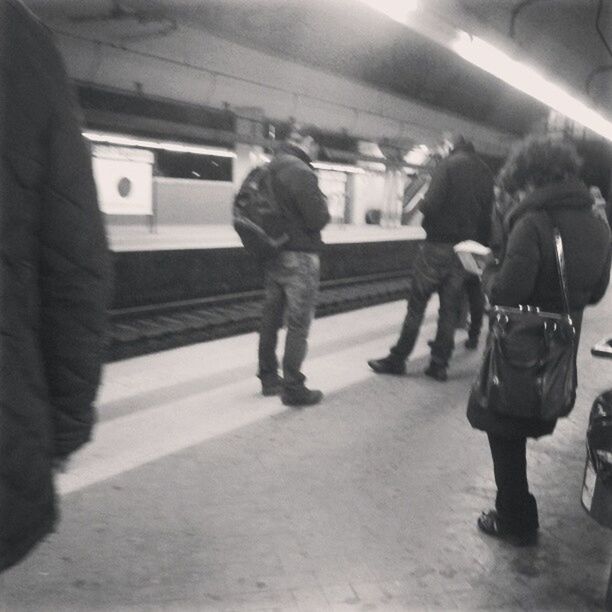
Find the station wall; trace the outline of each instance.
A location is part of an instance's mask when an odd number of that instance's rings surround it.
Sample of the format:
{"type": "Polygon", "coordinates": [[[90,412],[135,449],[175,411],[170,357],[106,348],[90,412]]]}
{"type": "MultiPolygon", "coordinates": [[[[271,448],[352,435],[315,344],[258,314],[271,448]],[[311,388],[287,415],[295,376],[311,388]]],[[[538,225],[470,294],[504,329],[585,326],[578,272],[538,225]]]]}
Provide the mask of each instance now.
{"type": "Polygon", "coordinates": [[[471,138],[482,153],[503,156],[514,140],[513,136],[348,79],[245,47],[181,24],[177,31],[161,38],[119,42],[99,27],[95,35],[86,28],[60,29],[57,36],[71,76],[84,82],[218,108],[228,105],[232,108],[247,106],[261,108],[269,119],[284,120],[293,117],[301,121],[318,124],[322,129],[334,131],[346,130],[352,136],[377,141],[384,137],[398,141],[434,144],[445,130],[459,130],[471,138]]]}

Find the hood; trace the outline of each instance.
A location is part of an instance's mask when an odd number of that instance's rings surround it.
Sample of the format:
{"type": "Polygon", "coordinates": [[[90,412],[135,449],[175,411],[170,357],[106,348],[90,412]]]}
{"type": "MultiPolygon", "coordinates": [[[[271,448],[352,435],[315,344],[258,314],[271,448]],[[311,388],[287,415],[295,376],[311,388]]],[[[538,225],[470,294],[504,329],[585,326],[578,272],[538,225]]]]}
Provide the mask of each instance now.
{"type": "Polygon", "coordinates": [[[507,218],[507,222],[509,226],[513,225],[519,217],[528,212],[538,210],[549,210],[563,208],[591,208],[593,204],[593,199],[591,193],[583,182],[578,179],[571,179],[563,182],[538,188],[528,195],[510,211],[507,218]]]}

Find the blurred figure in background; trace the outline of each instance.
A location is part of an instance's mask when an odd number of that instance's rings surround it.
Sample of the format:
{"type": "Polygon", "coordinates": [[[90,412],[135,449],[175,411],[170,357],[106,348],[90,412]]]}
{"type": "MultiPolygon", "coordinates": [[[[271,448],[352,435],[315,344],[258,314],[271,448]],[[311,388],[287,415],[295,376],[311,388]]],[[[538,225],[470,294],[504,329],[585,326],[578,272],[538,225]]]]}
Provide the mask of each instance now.
{"type": "Polygon", "coordinates": [[[323,392],[306,388],[302,367],[307,351],[308,334],[314,315],[320,279],[320,252],[323,246],[320,232],[330,220],[326,199],[319,188],[318,179],[310,163],[318,155],[317,130],[310,126],[291,125],[287,136],[270,164],[274,193],[285,219],[285,230],[290,238],[278,256],[266,261],[264,286],[265,294],[258,348],[259,370],[263,396],[280,395],[284,404],[297,407],[316,404],[322,400],[323,392]],[[278,360],[276,354],[278,332],[286,319],[287,330],[281,377],[278,372],[278,360]]]}
{"type": "Polygon", "coordinates": [[[47,29],[17,0],[0,0],[0,144],[2,152],[0,171],[0,499],[0,572],[21,560],[54,526],[58,516],[53,479],[54,470],[61,469],[70,455],[89,440],[95,418],[93,404],[100,378],[103,357],[106,307],[109,295],[107,247],[92,174],[90,155],[80,132],[75,106],[63,65],[47,29]]]}
{"type": "MultiPolygon", "coordinates": [[[[547,312],[564,313],[564,304],[560,278],[557,270],[553,226],[558,227],[562,237],[571,316],[576,330],[576,349],[579,341],[583,310],[587,305],[597,303],[604,295],[609,281],[611,253],[610,231],[606,223],[592,212],[593,199],[588,189],[578,178],[579,163],[575,148],[569,144],[553,138],[531,138],[520,144],[510,156],[501,173],[501,185],[517,200],[513,205],[510,197],[504,200],[503,234],[507,234],[507,244],[493,246],[494,254],[501,258],[501,267],[490,269],[492,276],[484,285],[490,287],[489,297],[492,305],[508,306],[529,305],[547,312]]],[[[471,400],[467,409],[470,425],[487,433],[492,457],[497,492],[495,509],[482,513],[476,524],[485,533],[521,546],[536,543],[539,524],[537,504],[528,487],[526,458],[526,440],[553,433],[557,421],[517,417],[496,412],[471,400]]]]}
{"type": "Polygon", "coordinates": [[[441,160],[434,169],[430,186],[421,206],[426,237],[413,266],[407,312],[399,338],[386,357],[368,361],[369,366],[377,373],[401,375],[405,372],[405,363],[416,343],[428,301],[434,292],[438,293],[440,301],[437,334],[431,345],[431,362],[424,374],[438,381],[447,381],[447,367],[454,348],[454,336],[458,321],[466,274],[453,248],[455,244],[469,239],[488,243],[493,199],[493,177],[487,166],[476,154],[473,144],[460,135],[456,135],[448,144],[451,151],[447,158],[441,160]]]}

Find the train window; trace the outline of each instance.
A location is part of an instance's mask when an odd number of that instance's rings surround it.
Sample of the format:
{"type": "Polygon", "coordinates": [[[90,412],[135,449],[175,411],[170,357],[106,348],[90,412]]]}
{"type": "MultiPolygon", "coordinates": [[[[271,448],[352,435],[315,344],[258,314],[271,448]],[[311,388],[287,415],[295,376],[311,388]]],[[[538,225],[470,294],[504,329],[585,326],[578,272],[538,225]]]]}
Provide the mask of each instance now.
{"type": "Polygon", "coordinates": [[[221,181],[232,182],[232,158],[216,156],[158,150],[156,154],[157,166],[157,176],[184,179],[221,181]]]}

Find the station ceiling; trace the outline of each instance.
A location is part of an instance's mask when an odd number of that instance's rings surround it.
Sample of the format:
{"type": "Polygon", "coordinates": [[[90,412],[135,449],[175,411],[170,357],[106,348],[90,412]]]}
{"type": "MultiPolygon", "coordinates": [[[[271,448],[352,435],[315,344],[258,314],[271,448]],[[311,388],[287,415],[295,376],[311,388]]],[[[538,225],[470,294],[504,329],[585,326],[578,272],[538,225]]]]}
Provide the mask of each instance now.
{"type": "MultiPolygon", "coordinates": [[[[85,28],[92,34],[114,22],[122,21],[144,24],[159,24],[158,36],[175,24],[185,24],[263,51],[362,81],[374,86],[506,131],[522,135],[548,114],[543,105],[466,62],[426,36],[352,0],[26,0],[26,4],[45,20],[85,28]]],[[[448,23],[489,40],[510,40],[520,48],[527,60],[610,116],[612,95],[612,0],[420,0],[422,8],[448,23]]]]}

